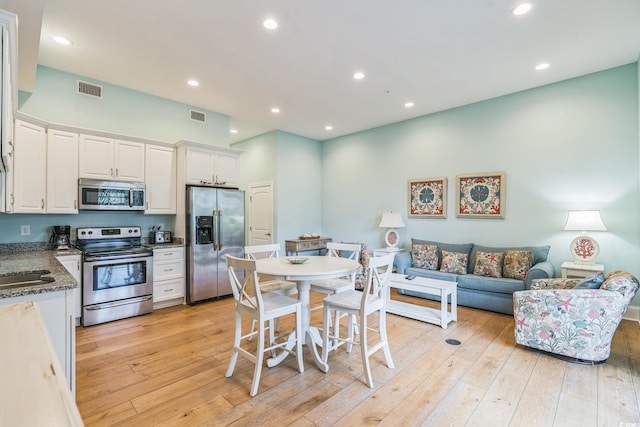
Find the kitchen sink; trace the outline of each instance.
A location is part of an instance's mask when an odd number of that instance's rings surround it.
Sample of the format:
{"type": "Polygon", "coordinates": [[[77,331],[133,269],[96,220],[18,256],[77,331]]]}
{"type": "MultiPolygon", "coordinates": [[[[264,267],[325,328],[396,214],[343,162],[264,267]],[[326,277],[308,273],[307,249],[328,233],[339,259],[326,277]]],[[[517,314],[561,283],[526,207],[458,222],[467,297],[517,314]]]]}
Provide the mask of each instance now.
{"type": "Polygon", "coordinates": [[[11,274],[3,276],[0,276],[0,290],[5,289],[40,285],[54,282],[56,280],[52,277],[42,277],[43,275],[50,274],[50,271],[46,270],[41,270],[37,271],[29,272],[11,274]]]}

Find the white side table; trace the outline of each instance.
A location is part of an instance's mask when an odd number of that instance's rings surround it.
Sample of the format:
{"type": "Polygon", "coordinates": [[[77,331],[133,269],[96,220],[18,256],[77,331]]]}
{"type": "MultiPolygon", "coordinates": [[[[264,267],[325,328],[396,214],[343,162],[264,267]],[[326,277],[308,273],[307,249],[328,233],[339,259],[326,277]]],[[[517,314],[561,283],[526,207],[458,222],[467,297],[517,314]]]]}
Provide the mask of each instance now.
{"type": "Polygon", "coordinates": [[[601,272],[604,273],[605,268],[603,264],[583,264],[571,262],[567,261],[569,262],[564,262],[561,266],[562,278],[575,277],[587,277],[601,272]]]}
{"type": "Polygon", "coordinates": [[[389,289],[386,296],[387,302],[386,312],[414,319],[439,325],[446,330],[448,322],[457,321],[457,282],[447,281],[421,277],[416,277],[411,280],[405,279],[405,274],[400,274],[392,273],[389,285],[389,288],[400,288],[432,295],[440,296],[441,300],[441,306],[439,310],[395,300],[391,299],[389,289]],[[449,296],[451,300],[449,312],[447,309],[449,296]]]}
{"type": "Polygon", "coordinates": [[[390,253],[393,253],[397,255],[401,253],[406,252],[406,250],[401,248],[395,248],[394,250],[390,250],[387,248],[379,248],[377,249],[373,249],[372,252],[374,256],[382,256],[386,255],[390,253]]]}

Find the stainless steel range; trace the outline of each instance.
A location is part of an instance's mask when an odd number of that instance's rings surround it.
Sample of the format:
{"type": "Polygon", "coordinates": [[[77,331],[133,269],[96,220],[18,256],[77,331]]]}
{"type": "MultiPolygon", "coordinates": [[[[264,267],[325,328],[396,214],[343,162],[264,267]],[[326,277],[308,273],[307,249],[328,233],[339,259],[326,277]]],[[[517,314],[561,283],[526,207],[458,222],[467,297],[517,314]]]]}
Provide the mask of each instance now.
{"type": "Polygon", "coordinates": [[[150,313],[153,308],[153,251],[142,244],[141,227],[133,226],[131,227],[95,227],[77,228],[77,238],[76,245],[83,253],[82,276],[83,280],[82,293],[82,315],[81,322],[83,327],[143,314],[150,313]]]}

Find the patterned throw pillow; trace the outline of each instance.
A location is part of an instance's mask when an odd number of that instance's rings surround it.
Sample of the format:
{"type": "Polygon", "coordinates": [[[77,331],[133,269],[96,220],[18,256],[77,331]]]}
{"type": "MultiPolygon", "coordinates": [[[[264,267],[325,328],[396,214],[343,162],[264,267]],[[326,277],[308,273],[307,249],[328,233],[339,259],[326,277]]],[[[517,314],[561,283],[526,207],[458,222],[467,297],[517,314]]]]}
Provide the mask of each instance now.
{"type": "Polygon", "coordinates": [[[476,262],[474,268],[473,274],[498,278],[502,277],[503,263],[504,253],[500,252],[486,252],[478,251],[476,254],[476,262]]]}
{"type": "Polygon", "coordinates": [[[508,250],[504,258],[503,267],[503,277],[520,280],[524,280],[526,275],[532,264],[533,257],[531,252],[522,250],[508,250]]]}
{"type": "Polygon", "coordinates": [[[464,253],[452,252],[446,251],[442,251],[442,263],[440,269],[440,271],[456,274],[466,274],[467,270],[468,254],[464,253]]]}
{"type": "Polygon", "coordinates": [[[430,270],[436,270],[438,266],[438,247],[435,245],[413,244],[412,247],[412,267],[429,269],[430,270]]]}

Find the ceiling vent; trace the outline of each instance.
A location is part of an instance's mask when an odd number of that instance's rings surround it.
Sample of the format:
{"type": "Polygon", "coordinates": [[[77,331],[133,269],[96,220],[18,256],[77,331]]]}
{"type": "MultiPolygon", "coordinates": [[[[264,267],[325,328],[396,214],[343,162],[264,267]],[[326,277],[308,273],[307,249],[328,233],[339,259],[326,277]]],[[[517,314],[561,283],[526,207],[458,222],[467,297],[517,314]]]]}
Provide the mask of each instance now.
{"type": "Polygon", "coordinates": [[[77,83],[77,93],[102,99],[103,87],[101,86],[78,80],[77,83]]]}
{"type": "Polygon", "coordinates": [[[190,116],[191,120],[202,122],[206,122],[206,113],[193,110],[190,110],[190,116]]]}

